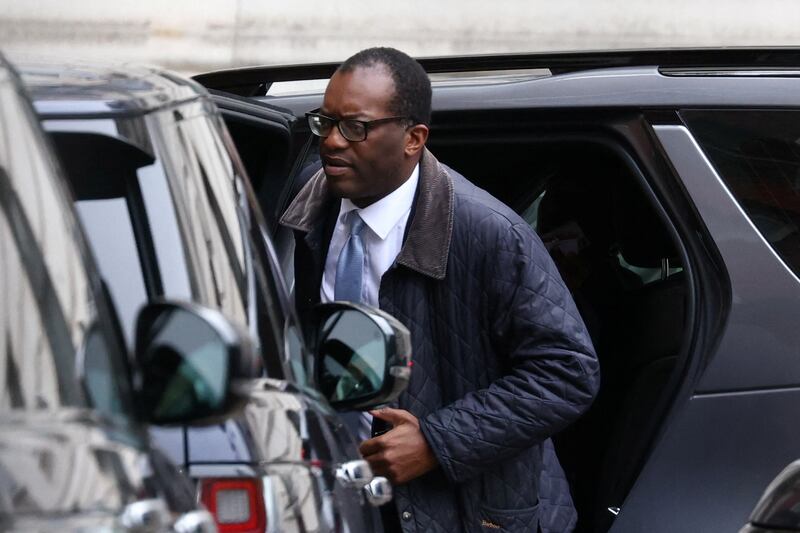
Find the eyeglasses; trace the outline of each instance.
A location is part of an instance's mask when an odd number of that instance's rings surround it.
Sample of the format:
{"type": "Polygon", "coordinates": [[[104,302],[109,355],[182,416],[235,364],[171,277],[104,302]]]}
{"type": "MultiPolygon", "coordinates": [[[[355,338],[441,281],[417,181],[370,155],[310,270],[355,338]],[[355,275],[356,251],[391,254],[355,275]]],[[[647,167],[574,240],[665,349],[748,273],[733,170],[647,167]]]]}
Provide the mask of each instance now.
{"type": "Polygon", "coordinates": [[[368,129],[376,125],[392,121],[405,120],[410,120],[409,117],[401,116],[394,116],[368,121],[364,121],[352,119],[337,119],[316,113],[305,113],[312,133],[320,137],[325,138],[330,135],[334,126],[337,126],[340,133],[347,140],[353,142],[360,142],[366,140],[368,129]]]}

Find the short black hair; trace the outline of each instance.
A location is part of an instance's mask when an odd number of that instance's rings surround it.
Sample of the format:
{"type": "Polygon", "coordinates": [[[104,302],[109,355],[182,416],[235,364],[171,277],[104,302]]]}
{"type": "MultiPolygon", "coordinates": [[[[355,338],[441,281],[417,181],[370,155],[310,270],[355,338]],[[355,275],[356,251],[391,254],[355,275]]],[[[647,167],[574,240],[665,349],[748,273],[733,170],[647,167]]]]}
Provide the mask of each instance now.
{"type": "Polygon", "coordinates": [[[395,94],[390,104],[391,112],[399,116],[408,116],[414,124],[430,125],[431,119],[431,99],[432,93],[430,80],[426,72],[419,62],[399,50],[388,47],[375,47],[360,51],[352,56],[339,66],[337,72],[348,72],[358,68],[366,68],[380,65],[385,67],[391,76],[395,87],[395,94]]]}

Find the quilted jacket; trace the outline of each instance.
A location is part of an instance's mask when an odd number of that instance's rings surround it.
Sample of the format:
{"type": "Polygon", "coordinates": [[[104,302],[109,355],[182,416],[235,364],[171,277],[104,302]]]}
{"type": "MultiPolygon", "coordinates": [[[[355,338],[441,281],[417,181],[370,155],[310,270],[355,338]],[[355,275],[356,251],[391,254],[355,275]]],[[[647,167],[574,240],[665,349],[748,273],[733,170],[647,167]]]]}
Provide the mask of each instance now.
{"type": "MultiPolygon", "coordinates": [[[[421,429],[440,466],[422,477],[395,488],[395,501],[404,533],[507,531],[511,532],[566,531],[575,523],[570,497],[549,437],[577,419],[592,401],[599,384],[599,367],[589,336],[570,295],[542,243],[530,226],[509,208],[438,161],[426,150],[420,162],[420,179],[402,250],[380,283],[379,306],[399,319],[411,330],[414,366],[409,387],[399,400],[399,406],[418,417],[421,429]]],[[[295,282],[297,303],[301,313],[317,302],[325,258],[339,203],[329,192],[321,170],[304,186],[280,220],[295,231],[295,282]]]]}

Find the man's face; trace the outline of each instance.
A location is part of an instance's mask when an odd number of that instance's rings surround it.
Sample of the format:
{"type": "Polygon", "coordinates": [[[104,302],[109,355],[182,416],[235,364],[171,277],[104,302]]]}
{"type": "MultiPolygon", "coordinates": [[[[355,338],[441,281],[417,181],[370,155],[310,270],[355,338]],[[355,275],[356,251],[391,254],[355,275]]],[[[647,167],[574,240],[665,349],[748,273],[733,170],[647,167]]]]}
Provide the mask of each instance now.
{"type": "MultiPolygon", "coordinates": [[[[367,138],[359,143],[345,140],[335,126],[330,135],[320,140],[320,153],[330,189],[336,196],[350,199],[362,208],[387,195],[404,182],[411,170],[404,152],[407,140],[406,128],[402,121],[389,121],[368,128],[367,138]]],[[[358,67],[348,72],[338,72],[333,75],[326,90],[320,113],[333,118],[368,121],[394,116],[388,105],[395,93],[394,84],[390,75],[383,66],[358,67]]]]}

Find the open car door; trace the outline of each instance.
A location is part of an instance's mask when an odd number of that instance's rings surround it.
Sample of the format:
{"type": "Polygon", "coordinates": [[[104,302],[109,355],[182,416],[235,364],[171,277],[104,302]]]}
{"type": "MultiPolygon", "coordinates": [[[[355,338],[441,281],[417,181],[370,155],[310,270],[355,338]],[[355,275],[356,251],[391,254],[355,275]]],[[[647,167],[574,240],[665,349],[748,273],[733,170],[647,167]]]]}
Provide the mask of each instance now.
{"type": "Polygon", "coordinates": [[[288,179],[298,171],[299,164],[310,147],[310,133],[305,123],[289,111],[254,99],[212,90],[212,98],[220,110],[255,191],[268,225],[269,232],[274,233],[280,213],[286,207],[288,179]]]}

